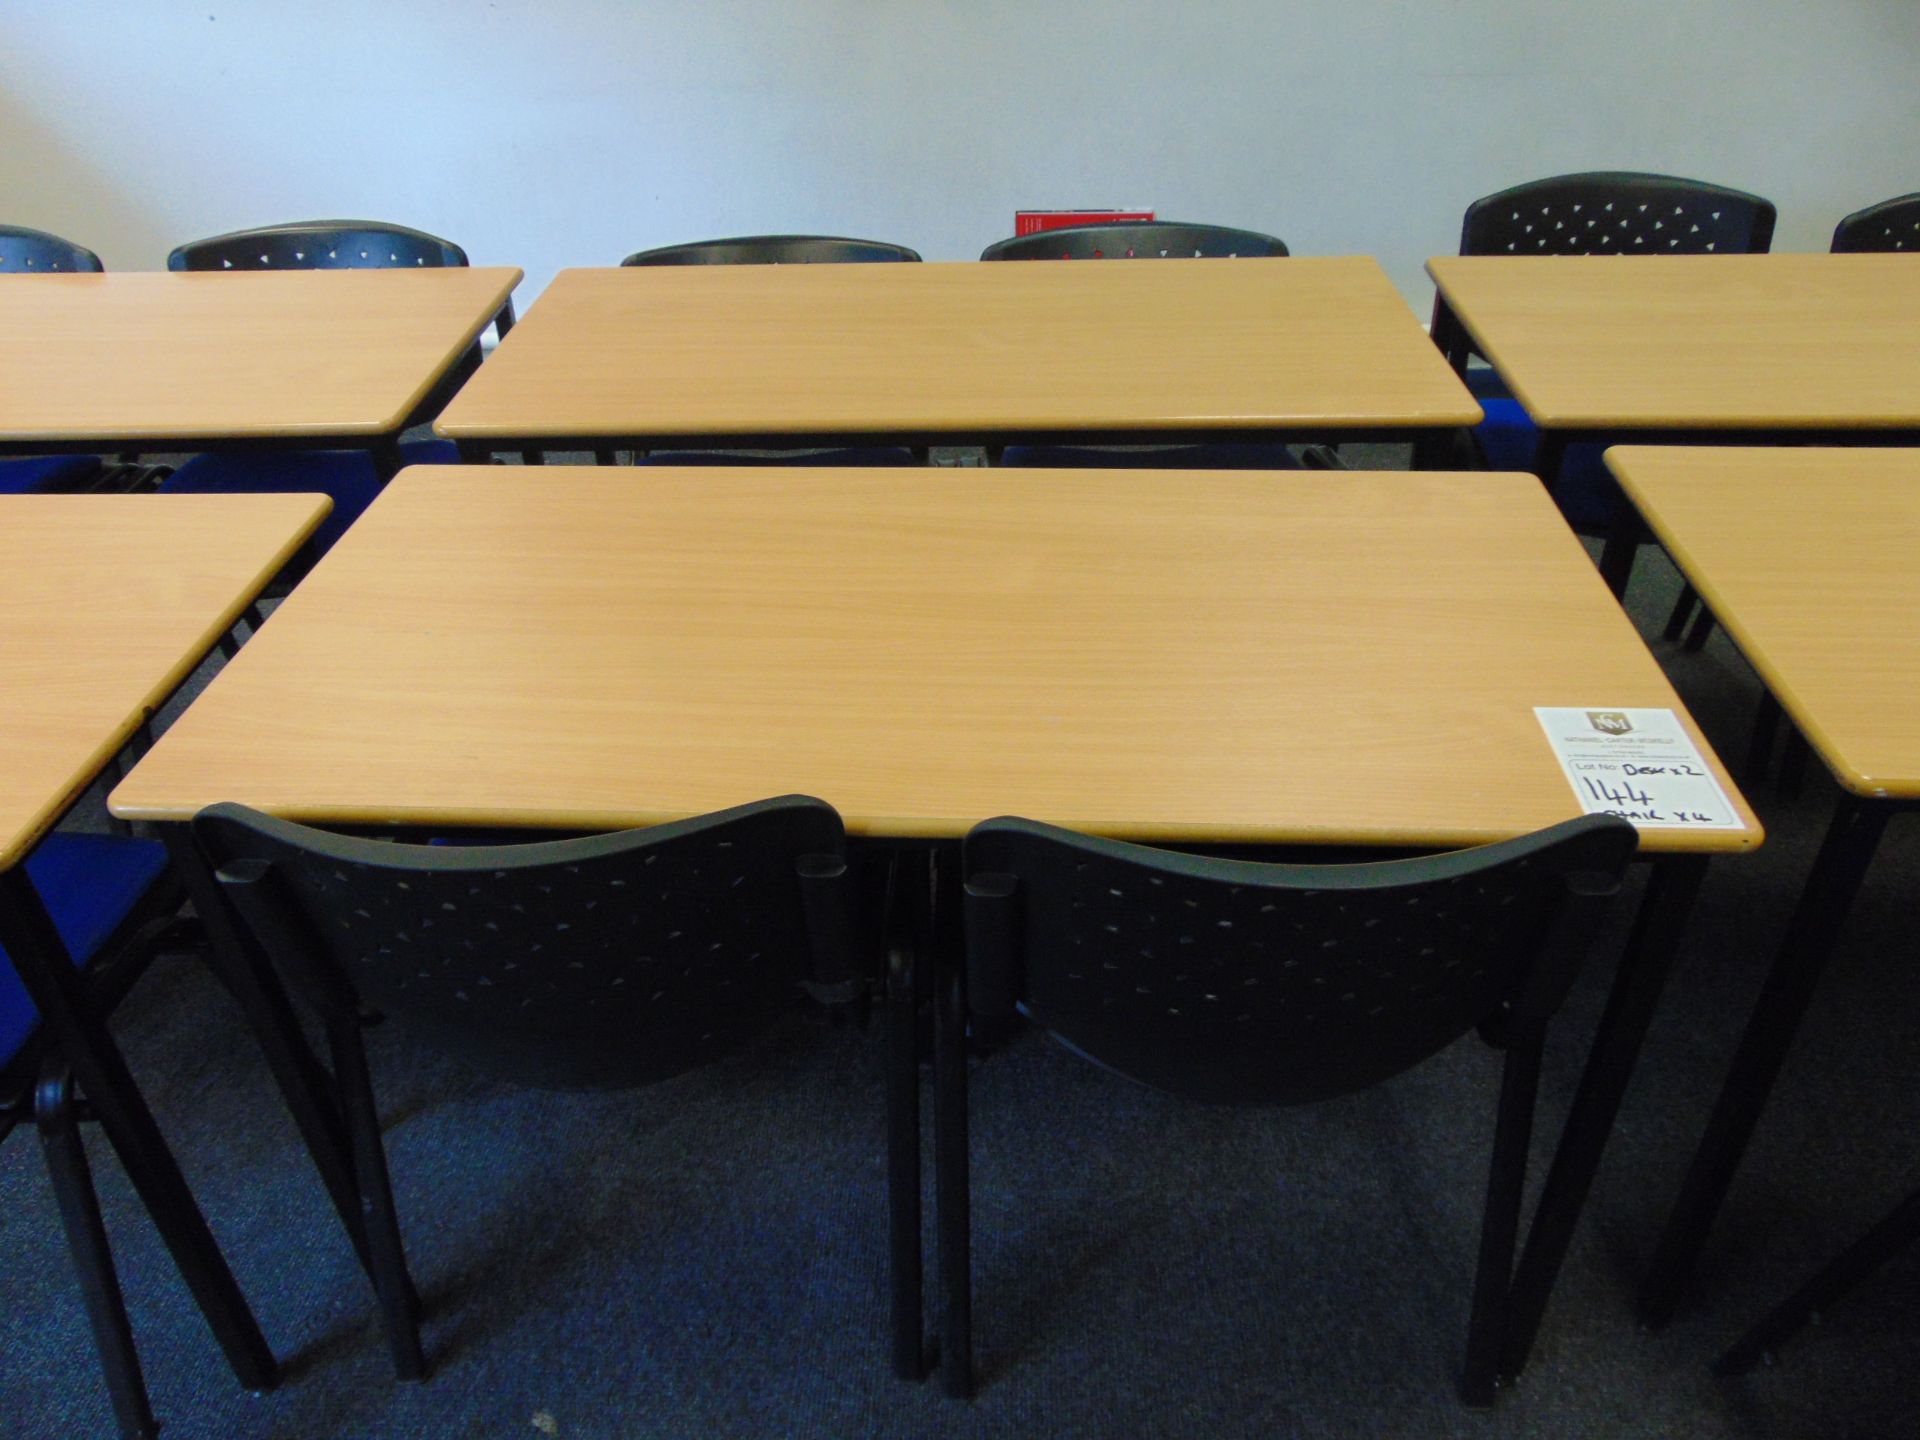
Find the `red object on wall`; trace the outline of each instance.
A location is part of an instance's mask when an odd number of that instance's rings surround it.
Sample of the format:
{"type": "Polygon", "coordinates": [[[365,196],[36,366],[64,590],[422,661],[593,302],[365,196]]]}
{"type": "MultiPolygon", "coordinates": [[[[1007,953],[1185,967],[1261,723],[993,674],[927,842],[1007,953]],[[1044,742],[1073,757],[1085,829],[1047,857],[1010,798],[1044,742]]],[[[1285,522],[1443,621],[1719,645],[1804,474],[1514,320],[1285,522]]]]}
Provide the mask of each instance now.
{"type": "Polygon", "coordinates": [[[1064,228],[1094,224],[1152,222],[1156,216],[1152,210],[1091,210],[1022,210],[1016,212],[1015,235],[1023,236],[1064,228]]]}

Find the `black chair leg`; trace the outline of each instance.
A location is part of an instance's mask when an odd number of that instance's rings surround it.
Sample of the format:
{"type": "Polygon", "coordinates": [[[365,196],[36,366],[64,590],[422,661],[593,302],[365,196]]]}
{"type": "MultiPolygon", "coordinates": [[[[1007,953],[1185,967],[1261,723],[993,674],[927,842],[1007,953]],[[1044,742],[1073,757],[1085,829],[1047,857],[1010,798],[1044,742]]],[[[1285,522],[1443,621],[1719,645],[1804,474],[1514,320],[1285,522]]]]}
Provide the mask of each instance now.
{"type": "Polygon", "coordinates": [[[396,1375],[403,1380],[424,1379],[426,1370],[418,1329],[419,1301],[407,1268],[359,1025],[353,1020],[329,1020],[327,1030],[341,1108],[349,1133],[353,1166],[361,1204],[361,1218],[372,1260],[372,1271],[396,1375]]]}
{"type": "Polygon", "coordinates": [[[1598,567],[1609,589],[1616,599],[1623,599],[1629,584],[1639,546],[1638,537],[1624,523],[1604,539],[1598,567]]]}
{"type": "Polygon", "coordinates": [[[1790,727],[1781,756],[1778,784],[1779,793],[1785,798],[1795,798],[1800,792],[1812,748],[1797,727],[1790,727]]]}
{"type": "Polygon", "coordinates": [[[1537,1032],[1523,1039],[1508,1036],[1468,1332],[1467,1353],[1459,1388],[1460,1397],[1468,1407],[1492,1406],[1500,1381],[1501,1358],[1506,1345],[1514,1263],[1541,1060],[1542,1038],[1537,1032]]]}
{"type": "Polygon", "coordinates": [[[1715,1373],[1724,1376],[1743,1375],[1771,1351],[1797,1333],[1816,1312],[1821,1312],[1920,1237],[1920,1192],[1914,1193],[1753,1327],[1712,1365],[1715,1373]]]}
{"type": "Polygon", "coordinates": [[[39,1078],[35,1096],[35,1114],[47,1166],[120,1435],[131,1440],[153,1440],[159,1429],[151,1407],[86,1154],[78,1131],[73,1080],[69,1068],[57,1058],[49,1061],[39,1078]]]}
{"type": "Polygon", "coordinates": [[[1715,621],[1712,611],[1703,602],[1699,607],[1688,630],[1683,643],[1683,650],[1688,653],[1697,653],[1702,650],[1713,632],[1715,621]]]}
{"type": "Polygon", "coordinates": [[[1681,639],[1699,601],[1698,595],[1690,583],[1683,581],[1682,587],[1662,632],[1662,639],[1670,643],[1681,639]]]}
{"type": "Polygon", "coordinates": [[[970,1230],[966,1007],[963,962],[958,956],[942,953],[942,967],[937,979],[935,1042],[935,1143],[938,1265],[941,1295],[941,1369],[944,1392],[952,1398],[970,1398],[974,1392],[971,1321],[970,1230]]]}
{"type": "Polygon", "coordinates": [[[1772,692],[1764,689],[1756,711],[1748,752],[1741,773],[1742,782],[1753,783],[1764,777],[1778,731],[1783,712],[1772,692]]]}
{"type": "Polygon", "coordinates": [[[922,1260],[920,1082],[915,956],[910,944],[889,947],[887,986],[887,1029],[888,1187],[891,1287],[891,1334],[893,1372],[902,1379],[923,1380],[926,1375],[922,1260]]]}

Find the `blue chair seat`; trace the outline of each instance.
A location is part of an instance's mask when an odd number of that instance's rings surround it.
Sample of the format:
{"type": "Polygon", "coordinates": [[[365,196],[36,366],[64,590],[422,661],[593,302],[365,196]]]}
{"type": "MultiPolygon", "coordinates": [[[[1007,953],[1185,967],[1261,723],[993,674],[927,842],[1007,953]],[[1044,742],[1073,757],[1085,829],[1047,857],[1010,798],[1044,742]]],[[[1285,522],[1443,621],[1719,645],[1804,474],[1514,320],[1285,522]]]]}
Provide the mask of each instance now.
{"type": "Polygon", "coordinates": [[[1248,470],[1289,470],[1301,468],[1285,445],[1278,442],[1219,441],[1141,450],[1062,445],[1014,445],[1006,447],[1001,464],[1015,468],[1133,469],[1140,468],[1248,470]]]}
{"type": "MultiPolygon", "coordinates": [[[[26,862],[25,873],[44,903],[65,946],[76,963],[82,967],[96,959],[101,948],[166,869],[166,850],[160,842],[107,835],[55,834],[41,842],[26,862]]],[[[38,1024],[38,1013],[4,953],[0,949],[0,1068],[11,1061],[38,1024]]]]}
{"type": "Polygon", "coordinates": [[[103,470],[101,459],[91,455],[57,455],[0,460],[0,494],[27,494],[50,490],[68,490],[84,487],[96,479],[103,470]]]}
{"type": "MultiPolygon", "coordinates": [[[[324,493],[333,500],[333,508],[310,541],[316,555],[327,551],[363,512],[382,489],[369,452],[356,450],[262,451],[206,453],[188,460],[160,485],[160,493],[324,493]]],[[[402,443],[400,451],[403,464],[460,464],[457,446],[449,440],[428,440],[402,443]]]]}
{"type": "Polygon", "coordinates": [[[907,447],[853,447],[799,453],[775,457],[746,455],[721,451],[670,451],[654,452],[644,457],[639,463],[658,466],[710,466],[769,465],[880,467],[909,467],[921,464],[907,447]]]}
{"type": "MultiPolygon", "coordinates": [[[[1606,535],[1628,511],[1628,503],[1602,460],[1604,444],[1578,443],[1566,448],[1558,477],[1544,477],[1569,525],[1578,533],[1606,535]]],[[[1491,470],[1533,472],[1541,433],[1493,369],[1474,366],[1467,371],[1466,386],[1480,402],[1485,416],[1474,432],[1491,470]]]]}

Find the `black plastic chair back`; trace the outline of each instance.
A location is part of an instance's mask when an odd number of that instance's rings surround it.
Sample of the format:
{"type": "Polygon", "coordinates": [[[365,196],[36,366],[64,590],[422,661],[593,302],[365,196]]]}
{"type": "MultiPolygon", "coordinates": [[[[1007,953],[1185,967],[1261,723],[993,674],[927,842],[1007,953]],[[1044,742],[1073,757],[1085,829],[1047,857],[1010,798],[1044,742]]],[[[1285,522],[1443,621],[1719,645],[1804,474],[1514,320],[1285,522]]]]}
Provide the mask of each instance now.
{"type": "Polygon", "coordinates": [[[1777,218],[1774,205],[1761,197],[1704,182],[1641,172],[1585,172],[1532,181],[1477,200],[1466,210],[1460,250],[1461,255],[1730,254],[1768,252],[1777,218]]]}
{"type": "Polygon", "coordinates": [[[1351,1093],[1400,1073],[1512,1006],[1542,1025],[1564,998],[1588,935],[1568,932],[1576,898],[1610,894],[1636,841],[1633,826],[1614,817],[1589,816],[1505,843],[1425,858],[1331,866],[1277,865],[1191,856],[1092,838],[1028,821],[1001,818],[976,827],[965,842],[969,1007],[989,1024],[1018,1011],[1092,1061],[1146,1084],[1194,1099],[1237,1104],[1299,1103],[1351,1093]]]}
{"type": "Polygon", "coordinates": [[[259,269],[459,268],[469,265],[465,251],[448,241],[407,227],[372,221],[336,220],[292,223],[242,230],[177,246],[168,256],[169,271],[209,271],[259,269]]]}
{"type": "Polygon", "coordinates": [[[487,1073],[555,1089],[640,1085],[714,1060],[764,1028],[809,991],[831,1001],[851,982],[843,830],[837,813],[817,799],[785,797],[640,831],[506,846],[421,846],[339,836],[274,819],[237,805],[215,805],[195,818],[194,831],[240,921],[304,1001],[336,1022],[370,1006],[487,1073]]]}
{"type": "Polygon", "coordinates": [[[1073,226],[1002,240],[986,248],[979,258],[984,261],[1126,258],[1196,258],[1285,257],[1290,253],[1282,240],[1262,233],[1219,226],[1173,222],[1150,222],[1073,226]]]}
{"type": "Polygon", "coordinates": [[[710,240],[662,247],[629,254],[621,263],[623,267],[671,265],[860,263],[920,262],[922,257],[910,248],[879,241],[814,235],[771,235],[710,240]]]}
{"type": "Polygon", "coordinates": [[[1848,215],[1836,226],[1831,245],[1832,253],[1877,253],[1907,251],[1920,251],[1920,193],[1912,193],[1887,200],[1848,215]]]}
{"type": "Polygon", "coordinates": [[[104,268],[95,252],[50,233],[24,227],[0,226],[0,275],[15,273],[101,273],[104,268]]]}

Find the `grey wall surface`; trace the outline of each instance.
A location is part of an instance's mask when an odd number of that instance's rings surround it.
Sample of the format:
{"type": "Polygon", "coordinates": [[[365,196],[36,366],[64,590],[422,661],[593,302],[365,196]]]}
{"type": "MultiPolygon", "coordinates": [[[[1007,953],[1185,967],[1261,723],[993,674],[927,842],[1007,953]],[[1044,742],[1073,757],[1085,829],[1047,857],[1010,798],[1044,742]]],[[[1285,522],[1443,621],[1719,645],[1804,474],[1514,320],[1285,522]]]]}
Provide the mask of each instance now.
{"type": "Polygon", "coordinates": [[[1454,248],[1465,203],[1516,180],[1585,167],[1646,168],[1709,178],[1769,195],[1780,207],[1779,249],[1822,249],[1839,214],[1920,184],[1920,4],[1912,0],[1533,0],[1238,0],[1182,5],[1159,0],[629,0],[341,0],[325,6],[102,0],[81,5],[6,5],[0,39],[0,219],[50,228],[92,245],[112,268],[157,268],[171,243],[245,225],[325,216],[394,218],[456,239],[481,263],[519,263],[529,272],[524,301],[563,265],[611,263],[635,248],[706,236],[786,230],[846,233],[904,241],[933,259],[969,258],[1011,229],[1016,207],[1129,205],[1280,233],[1298,253],[1374,253],[1422,314],[1430,296],[1421,261],[1454,248]]]}

